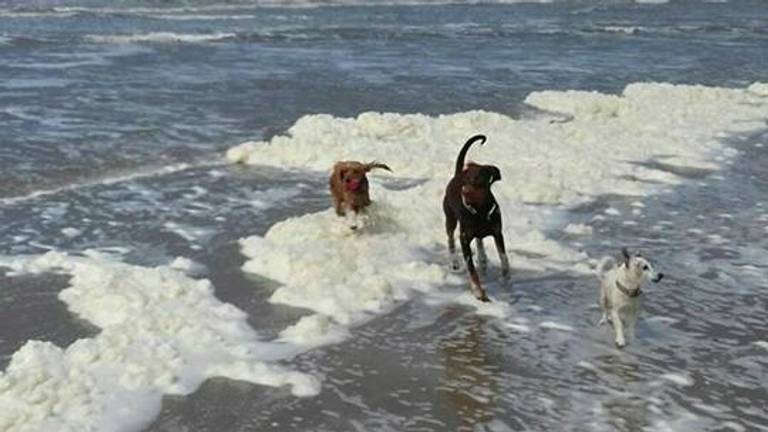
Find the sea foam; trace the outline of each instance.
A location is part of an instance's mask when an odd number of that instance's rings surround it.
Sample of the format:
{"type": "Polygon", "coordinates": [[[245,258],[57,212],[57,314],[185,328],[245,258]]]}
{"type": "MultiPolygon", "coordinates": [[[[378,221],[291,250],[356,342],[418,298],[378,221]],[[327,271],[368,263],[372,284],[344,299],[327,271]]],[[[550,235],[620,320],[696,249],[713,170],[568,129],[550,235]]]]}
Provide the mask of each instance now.
{"type": "MultiPolygon", "coordinates": [[[[39,257],[4,259],[2,263],[18,272],[61,272],[71,276],[71,286],[60,293],[60,297],[73,313],[102,329],[96,337],[76,341],[64,350],[48,342],[30,341],[14,354],[6,371],[0,374],[0,431],[120,431],[139,430],[159,412],[162,394],[187,394],[193,391],[208,377],[218,376],[272,386],[288,386],[296,396],[315,395],[319,390],[319,381],[312,376],[289,370],[269,361],[294,355],[304,349],[293,343],[260,341],[255,331],[248,326],[245,313],[215,298],[211,284],[206,280],[195,280],[167,266],[148,268],[119,263],[93,252],[90,257],[77,257],[51,252],[39,257]]],[[[300,328],[293,331],[293,340],[305,340],[300,328]]]]}
{"type": "MultiPolygon", "coordinates": [[[[723,137],[763,128],[768,106],[756,83],[750,90],[644,83],[629,85],[619,96],[579,91],[531,93],[525,101],[540,110],[560,113],[570,120],[552,123],[551,116],[522,120],[495,113],[476,111],[434,117],[418,114],[364,113],[355,118],[336,118],[325,114],[304,116],[283,135],[266,142],[246,142],[227,151],[231,162],[329,171],[335,161],[344,159],[385,161],[398,177],[423,180],[417,186],[404,190],[387,190],[377,177],[388,173],[371,173],[373,204],[364,228],[353,233],[331,209],[286,220],[274,225],[266,234],[241,240],[242,251],[248,258],[243,269],[281,282],[270,301],[311,309],[342,327],[355,326],[420,293],[433,294],[449,285],[463,291],[466,276],[448,271],[441,204],[444,187],[452,173],[457,151],[467,138],[479,132],[488,136],[486,145],[473,147],[467,159],[496,164],[501,169],[503,179],[492,187],[502,209],[507,246],[514,270],[589,272],[588,256],[547,237],[543,231],[557,220],[558,209],[588,201],[602,194],[646,195],[655,191],[654,185],[679,184],[681,177],[636,163],[656,159],[671,165],[717,168],[716,159],[727,160],[733,153],[724,151],[723,137]]],[[[509,290],[507,282],[499,282],[496,253],[489,243],[490,270],[491,296],[498,301],[509,290]]],[[[513,311],[507,307],[490,314],[505,320],[513,311]]],[[[337,335],[342,333],[338,327],[328,326],[337,335]]]]}

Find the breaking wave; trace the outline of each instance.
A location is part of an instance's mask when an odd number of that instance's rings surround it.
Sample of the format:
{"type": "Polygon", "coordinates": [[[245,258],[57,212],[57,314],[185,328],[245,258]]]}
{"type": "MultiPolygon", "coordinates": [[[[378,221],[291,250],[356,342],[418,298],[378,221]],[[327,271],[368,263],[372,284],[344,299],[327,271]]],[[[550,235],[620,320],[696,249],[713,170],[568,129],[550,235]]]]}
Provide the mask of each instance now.
{"type": "Polygon", "coordinates": [[[96,43],[112,43],[117,44],[140,43],[194,43],[224,41],[233,39],[236,35],[232,33],[194,34],[184,34],[169,32],[154,32],[150,33],[123,35],[85,35],[85,40],[96,43]]]}

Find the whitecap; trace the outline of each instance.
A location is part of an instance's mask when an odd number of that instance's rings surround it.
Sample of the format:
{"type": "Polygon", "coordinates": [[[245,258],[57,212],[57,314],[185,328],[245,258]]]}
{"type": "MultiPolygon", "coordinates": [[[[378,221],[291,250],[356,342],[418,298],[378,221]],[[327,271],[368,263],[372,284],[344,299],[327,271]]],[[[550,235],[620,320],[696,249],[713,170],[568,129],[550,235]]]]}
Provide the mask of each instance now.
{"type": "Polygon", "coordinates": [[[693,385],[693,381],[688,374],[671,373],[667,373],[662,375],[661,374],[661,378],[677,385],[684,386],[689,386],[693,385]]]}
{"type": "Polygon", "coordinates": [[[84,35],[85,40],[96,43],[119,44],[142,43],[199,43],[221,41],[235,38],[237,36],[233,33],[192,34],[184,34],[169,32],[153,32],[149,33],[122,35],[84,35]]]}
{"type": "Polygon", "coordinates": [[[544,321],[539,324],[540,329],[541,328],[560,331],[567,332],[572,332],[575,330],[572,326],[560,323],[553,321],[544,321]]]}

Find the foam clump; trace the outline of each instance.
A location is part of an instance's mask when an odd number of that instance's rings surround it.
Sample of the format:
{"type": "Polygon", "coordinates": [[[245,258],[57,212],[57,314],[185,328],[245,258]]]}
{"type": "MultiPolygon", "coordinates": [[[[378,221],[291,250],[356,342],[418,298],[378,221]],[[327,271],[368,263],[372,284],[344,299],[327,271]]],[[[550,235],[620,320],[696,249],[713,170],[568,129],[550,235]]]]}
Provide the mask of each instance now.
{"type": "Polygon", "coordinates": [[[567,234],[579,236],[590,236],[593,232],[593,228],[589,225],[578,223],[571,223],[564,228],[564,232],[567,234]]]}
{"type": "Polygon", "coordinates": [[[748,90],[758,95],[763,96],[768,96],[768,83],[758,82],[756,82],[749,86],[748,90]]]}
{"type": "Polygon", "coordinates": [[[100,333],[92,338],[78,340],[65,349],[46,342],[30,341],[14,354],[6,371],[0,374],[0,431],[30,431],[139,430],[159,412],[162,394],[187,394],[193,391],[208,377],[219,376],[273,386],[288,385],[296,396],[305,396],[319,393],[319,383],[314,377],[271,364],[267,360],[280,357],[286,349],[282,344],[262,342],[247,324],[245,313],[215,298],[210,281],[195,280],[167,266],[147,268],[106,260],[101,257],[72,257],[61,253],[51,252],[17,266],[17,271],[56,271],[71,275],[71,285],[60,293],[60,299],[78,316],[100,327],[100,333]]]}
{"type": "Polygon", "coordinates": [[[185,257],[176,257],[169,265],[170,268],[177,270],[189,276],[200,276],[205,274],[209,271],[204,265],[185,257]]]}
{"type": "MultiPolygon", "coordinates": [[[[428,251],[409,246],[409,233],[385,224],[394,222],[370,222],[366,227],[370,232],[354,233],[330,210],[286,220],[273,226],[265,237],[256,236],[241,240],[242,251],[250,258],[243,267],[245,271],[261,274],[284,284],[271,296],[271,301],[309,309],[333,317],[341,324],[361,322],[392,307],[397,301],[411,298],[411,290],[426,290],[446,283],[449,277],[438,265],[428,263],[428,251]]],[[[387,212],[384,206],[376,206],[373,211],[387,212]]]]}
{"type": "Polygon", "coordinates": [[[284,329],[280,334],[280,340],[299,345],[304,347],[317,346],[341,342],[349,337],[349,332],[347,328],[338,325],[326,315],[315,314],[303,317],[295,324],[284,329]]]}

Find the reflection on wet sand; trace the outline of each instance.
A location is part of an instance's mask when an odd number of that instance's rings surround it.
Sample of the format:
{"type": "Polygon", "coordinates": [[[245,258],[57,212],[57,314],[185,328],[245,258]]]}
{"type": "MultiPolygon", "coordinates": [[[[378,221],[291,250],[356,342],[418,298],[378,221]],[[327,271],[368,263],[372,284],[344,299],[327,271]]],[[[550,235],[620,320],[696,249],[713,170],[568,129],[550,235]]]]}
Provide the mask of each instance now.
{"type": "Polygon", "coordinates": [[[596,409],[613,430],[624,431],[637,431],[649,426],[648,414],[651,407],[649,400],[649,395],[637,390],[645,387],[643,381],[643,372],[633,355],[620,350],[607,355],[599,356],[594,359],[609,381],[607,385],[614,390],[600,396],[595,401],[599,405],[596,409]]]}
{"type": "MultiPolygon", "coordinates": [[[[493,409],[496,405],[500,396],[498,383],[492,372],[500,369],[491,353],[487,351],[487,347],[494,346],[486,341],[485,327],[487,319],[480,316],[466,316],[466,326],[459,328],[453,338],[442,341],[441,351],[445,368],[445,374],[438,389],[438,395],[450,404],[457,417],[456,431],[473,431],[477,425],[490,422],[494,417],[493,409]]],[[[451,311],[458,315],[458,311],[451,311]]]]}

